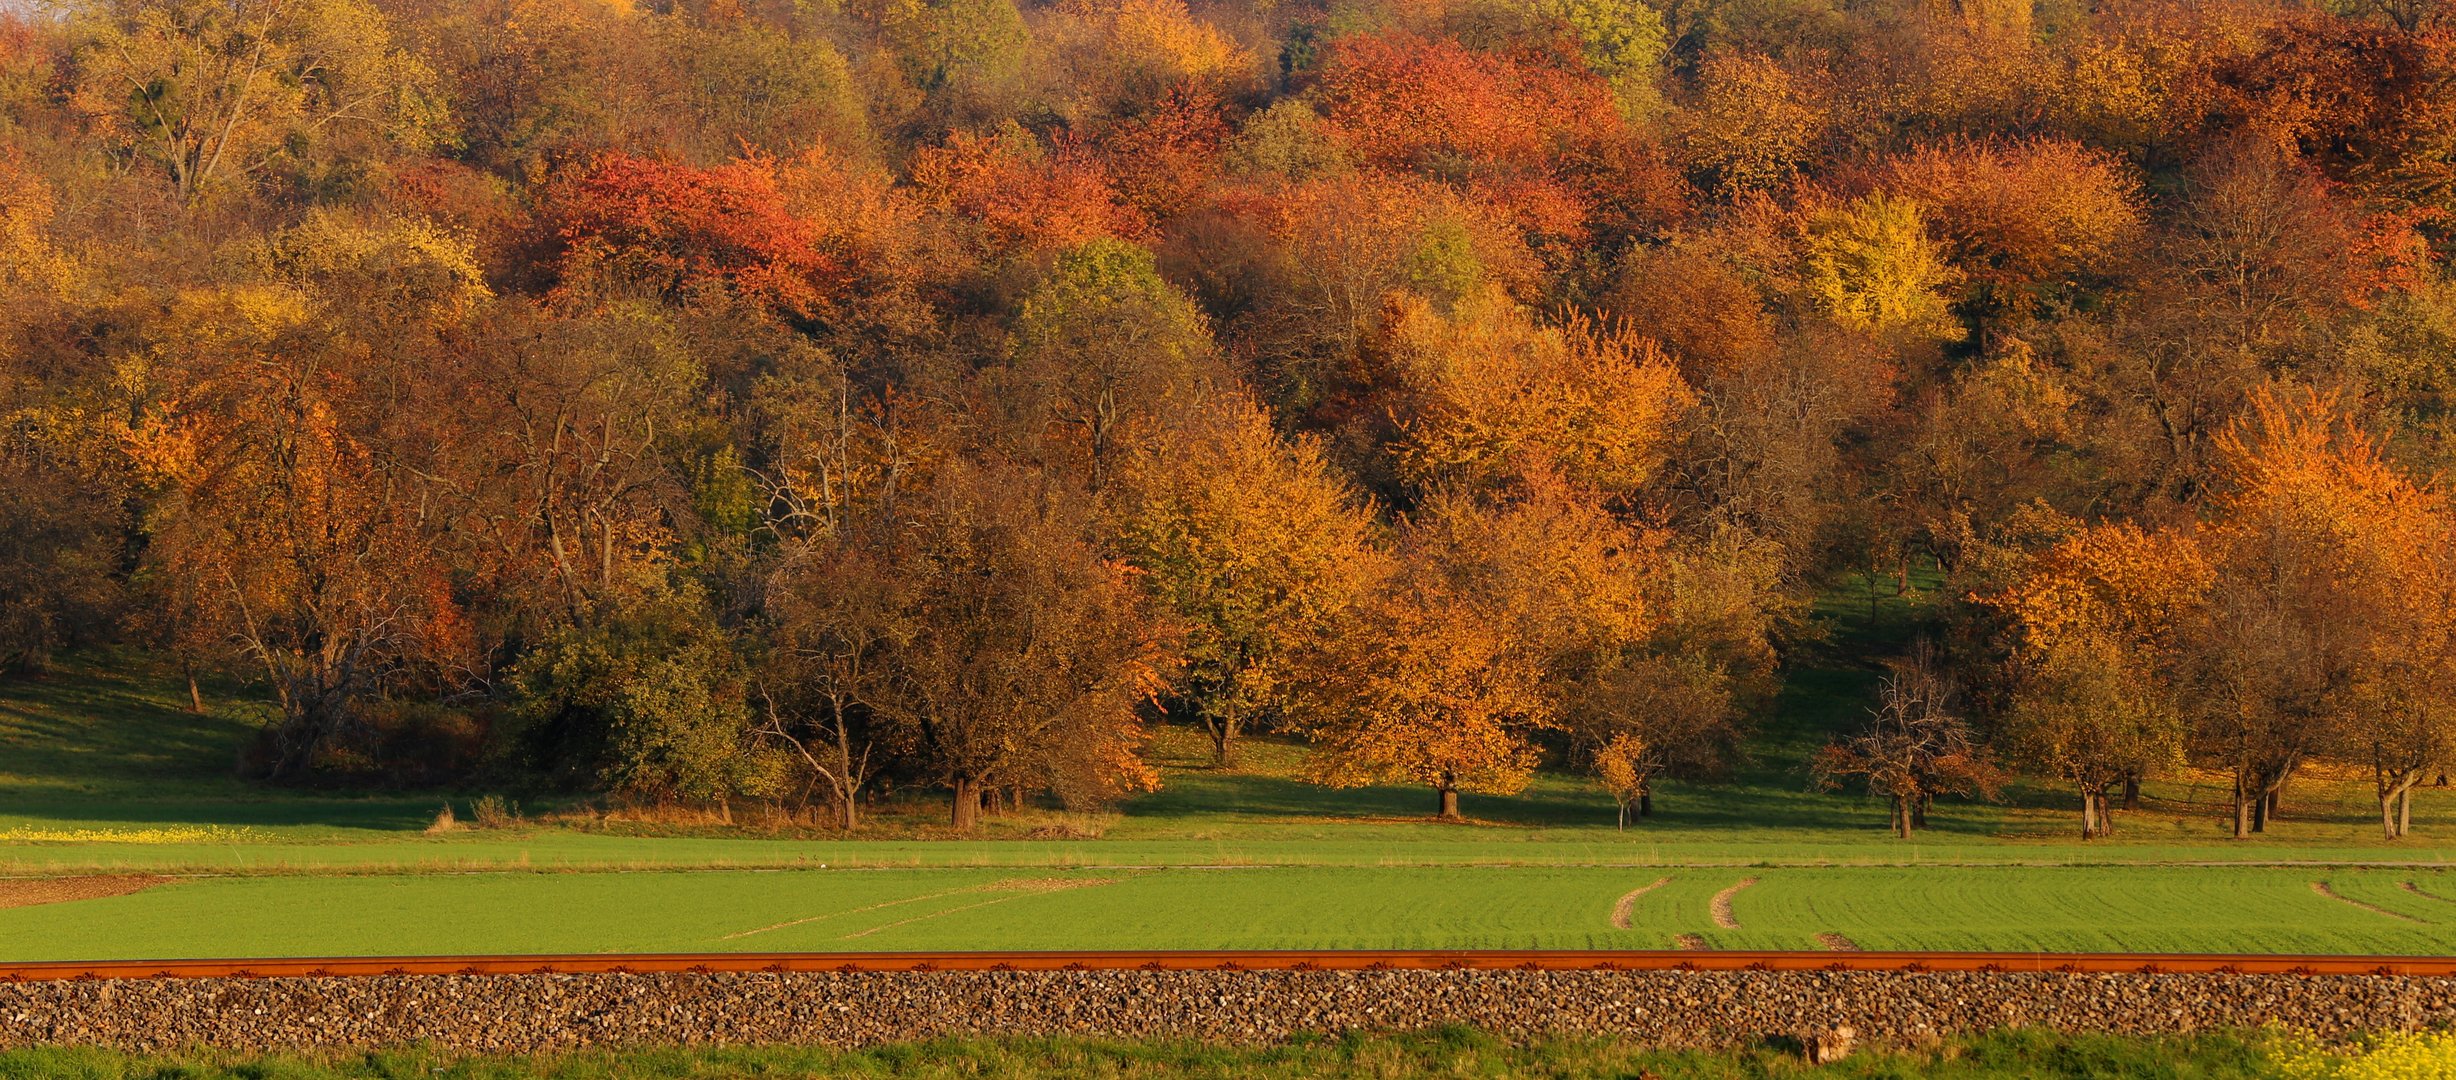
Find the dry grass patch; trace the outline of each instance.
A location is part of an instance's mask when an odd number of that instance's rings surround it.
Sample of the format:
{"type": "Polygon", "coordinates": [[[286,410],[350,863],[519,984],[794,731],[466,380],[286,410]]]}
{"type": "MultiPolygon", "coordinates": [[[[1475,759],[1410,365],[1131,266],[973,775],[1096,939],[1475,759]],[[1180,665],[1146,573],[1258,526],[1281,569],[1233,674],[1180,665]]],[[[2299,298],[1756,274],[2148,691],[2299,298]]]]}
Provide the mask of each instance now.
{"type": "Polygon", "coordinates": [[[60,878],[0,880],[0,909],[112,897],[136,893],[173,880],[166,877],[150,875],[94,875],[60,878]]]}

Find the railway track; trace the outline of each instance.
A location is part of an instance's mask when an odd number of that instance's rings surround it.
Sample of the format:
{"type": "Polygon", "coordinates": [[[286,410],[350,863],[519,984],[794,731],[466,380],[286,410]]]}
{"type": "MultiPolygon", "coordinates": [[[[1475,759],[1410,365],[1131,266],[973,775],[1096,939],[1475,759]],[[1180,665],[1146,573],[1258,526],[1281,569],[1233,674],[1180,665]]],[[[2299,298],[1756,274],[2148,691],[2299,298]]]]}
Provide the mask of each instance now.
{"type": "Polygon", "coordinates": [[[1940,972],[2189,973],[2416,976],[2456,977],[2456,956],[2390,956],[1969,952],[1430,950],[1339,950],[1335,951],[1093,951],[1059,952],[603,954],[215,959],[0,963],[0,982],[68,980],[635,973],[1153,970],[1611,970],[1940,972]]]}

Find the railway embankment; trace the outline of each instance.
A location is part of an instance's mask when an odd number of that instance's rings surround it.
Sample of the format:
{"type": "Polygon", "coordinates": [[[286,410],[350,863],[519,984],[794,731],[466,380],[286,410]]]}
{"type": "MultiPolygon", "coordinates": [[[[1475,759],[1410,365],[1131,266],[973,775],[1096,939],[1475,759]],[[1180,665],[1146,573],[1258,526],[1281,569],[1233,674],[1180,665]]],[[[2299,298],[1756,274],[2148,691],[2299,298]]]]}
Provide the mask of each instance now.
{"type": "Polygon", "coordinates": [[[1892,970],[1161,969],[1096,968],[1027,970],[703,971],[42,979],[0,982],[0,1046],[85,1045],[146,1052],[208,1047],[244,1051],[327,1049],[423,1044],[468,1052],[521,1052],[624,1045],[809,1044],[855,1047],[955,1036],[1080,1036],[1274,1043],[1306,1033],[1472,1026],[1507,1037],[1612,1033],[1670,1047],[1720,1047],[1854,1028],[1859,1037],[1906,1043],[2012,1026],[2143,1035],[2286,1024],[2324,1036],[2456,1026],[2456,976],[2256,972],[1892,970]]]}

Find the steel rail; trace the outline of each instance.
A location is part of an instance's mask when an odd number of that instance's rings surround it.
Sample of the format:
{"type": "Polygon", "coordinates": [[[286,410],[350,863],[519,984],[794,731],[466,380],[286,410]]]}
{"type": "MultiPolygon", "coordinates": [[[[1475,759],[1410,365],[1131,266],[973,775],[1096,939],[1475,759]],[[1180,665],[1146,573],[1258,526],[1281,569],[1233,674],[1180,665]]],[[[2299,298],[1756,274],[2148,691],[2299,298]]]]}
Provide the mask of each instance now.
{"type": "Polygon", "coordinates": [[[2402,956],[1859,951],[1387,950],[1221,951],[1085,951],[886,953],[577,954],[64,961],[0,963],[0,982],[173,978],[362,977],[414,975],[637,974],[662,973],[854,973],[1126,970],[1173,971],[1312,971],[1417,970],[1912,972],[1992,972],[2351,975],[2456,977],[2456,956],[2402,956]]]}

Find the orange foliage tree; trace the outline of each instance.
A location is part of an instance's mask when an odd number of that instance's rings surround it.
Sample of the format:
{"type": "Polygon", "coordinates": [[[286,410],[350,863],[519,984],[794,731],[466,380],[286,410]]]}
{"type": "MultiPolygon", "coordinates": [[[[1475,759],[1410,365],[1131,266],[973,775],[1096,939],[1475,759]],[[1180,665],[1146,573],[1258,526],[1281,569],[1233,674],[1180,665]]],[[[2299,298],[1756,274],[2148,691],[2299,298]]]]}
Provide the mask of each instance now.
{"type": "Polygon", "coordinates": [[[566,292],[604,281],[632,285],[678,301],[692,300],[701,290],[719,289],[785,317],[812,318],[821,314],[852,273],[848,254],[817,224],[795,213],[779,186],[776,162],[750,158],[710,169],[609,152],[557,177],[547,192],[542,217],[549,224],[566,292]]]}
{"type": "Polygon", "coordinates": [[[2187,734],[2183,706],[2172,679],[2187,632],[2212,585],[2212,571],[2189,534],[2147,531],[2128,523],[2110,523],[2081,531],[2032,560],[2019,584],[1986,600],[2006,613],[2016,627],[2014,700],[2008,712],[2008,743],[2026,762],[2051,770],[2080,791],[2084,839],[2107,835],[2114,829],[2107,791],[2119,783],[2130,785],[2182,760],[2187,734]]]}
{"type": "Polygon", "coordinates": [[[2286,782],[2307,760],[2350,748],[2376,772],[2384,824],[2392,837],[2400,832],[2398,805],[2424,770],[2448,760],[2450,657],[2449,512],[2441,495],[2410,482],[2326,397],[2283,398],[2263,393],[2248,417],[2220,438],[2221,489],[2212,502],[2204,543],[2216,577],[2190,664],[2204,756],[2234,774],[2237,836],[2265,829],[2286,782]]]}

